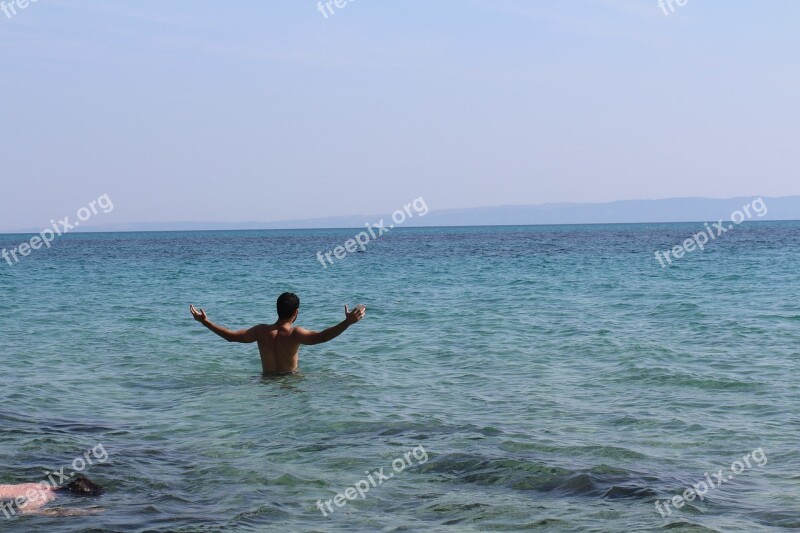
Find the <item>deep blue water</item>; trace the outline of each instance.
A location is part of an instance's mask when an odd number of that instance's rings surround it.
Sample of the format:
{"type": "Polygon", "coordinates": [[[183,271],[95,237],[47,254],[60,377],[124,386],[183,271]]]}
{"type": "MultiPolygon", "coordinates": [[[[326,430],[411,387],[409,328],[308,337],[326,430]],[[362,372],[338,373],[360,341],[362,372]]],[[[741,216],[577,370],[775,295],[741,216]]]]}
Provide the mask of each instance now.
{"type": "MultiPolygon", "coordinates": [[[[512,531],[774,531],[800,528],[800,386],[800,222],[748,222],[663,270],[653,256],[702,230],[702,224],[681,224],[397,229],[325,269],[314,256],[341,244],[359,230],[70,234],[12,266],[0,262],[0,484],[41,481],[44,470],[57,470],[100,443],[109,457],[83,472],[108,490],[99,500],[63,499],[54,505],[103,508],[99,514],[77,517],[26,516],[0,519],[1,531],[512,531]],[[299,376],[262,379],[256,345],[229,345],[190,319],[188,303],[204,307],[212,321],[237,328],[275,320],[275,297],[288,290],[301,296],[300,326],[321,330],[342,320],[342,305],[367,304],[367,318],[330,343],[302,349],[299,376]],[[759,448],[765,459],[667,516],[657,513],[655,501],[668,499],[759,448]],[[410,455],[412,465],[325,517],[316,506],[413,450],[425,449],[425,462],[410,455]]],[[[0,247],[16,246],[30,236],[0,234],[0,247]]]]}

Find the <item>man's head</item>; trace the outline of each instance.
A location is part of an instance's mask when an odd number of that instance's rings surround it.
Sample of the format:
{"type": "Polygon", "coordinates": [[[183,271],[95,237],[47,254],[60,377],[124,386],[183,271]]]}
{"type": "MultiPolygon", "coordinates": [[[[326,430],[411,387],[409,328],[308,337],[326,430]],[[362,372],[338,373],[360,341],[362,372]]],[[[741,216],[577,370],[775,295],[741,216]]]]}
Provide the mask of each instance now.
{"type": "Polygon", "coordinates": [[[280,320],[292,320],[292,322],[296,319],[296,315],[299,308],[300,302],[299,297],[293,293],[286,292],[280,295],[277,301],[277,312],[280,320]]]}
{"type": "Polygon", "coordinates": [[[98,496],[103,493],[103,489],[82,475],[79,475],[66,485],[60,487],[60,490],[64,490],[76,495],[87,496],[98,496]]]}

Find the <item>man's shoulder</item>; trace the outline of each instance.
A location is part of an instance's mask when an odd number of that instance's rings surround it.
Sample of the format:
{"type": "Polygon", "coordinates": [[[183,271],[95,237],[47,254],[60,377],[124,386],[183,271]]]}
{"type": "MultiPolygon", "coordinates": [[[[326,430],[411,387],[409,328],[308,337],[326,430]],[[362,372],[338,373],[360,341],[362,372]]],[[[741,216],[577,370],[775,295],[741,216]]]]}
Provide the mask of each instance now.
{"type": "Polygon", "coordinates": [[[294,342],[299,344],[313,332],[301,326],[293,326],[286,331],[285,336],[290,342],[294,342]]]}
{"type": "Polygon", "coordinates": [[[261,336],[269,333],[273,328],[274,330],[274,325],[268,324],[259,324],[252,327],[250,331],[254,332],[257,336],[261,336]]]}
{"type": "Polygon", "coordinates": [[[254,327],[255,331],[260,334],[274,333],[285,336],[291,337],[306,331],[301,327],[292,326],[287,328],[277,324],[260,324],[254,327]]]}

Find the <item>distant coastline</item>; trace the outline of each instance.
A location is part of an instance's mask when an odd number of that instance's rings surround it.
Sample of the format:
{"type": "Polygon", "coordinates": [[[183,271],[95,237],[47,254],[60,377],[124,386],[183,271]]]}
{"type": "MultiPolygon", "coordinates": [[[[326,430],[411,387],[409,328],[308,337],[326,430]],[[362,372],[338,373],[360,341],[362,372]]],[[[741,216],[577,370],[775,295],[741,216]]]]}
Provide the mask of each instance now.
{"type": "MultiPolygon", "coordinates": [[[[695,198],[677,198],[653,200],[627,200],[603,203],[556,203],[532,205],[515,205],[437,210],[432,204],[427,217],[409,220],[404,226],[409,227],[491,226],[524,225],[595,224],[711,222],[727,216],[745,202],[760,196],[723,199],[695,198]]],[[[340,229],[363,228],[365,222],[389,218],[390,214],[377,214],[373,213],[297,220],[227,222],[193,221],[113,223],[86,225],[79,232],[258,230],[271,229],[340,229]]],[[[761,196],[769,208],[769,213],[760,220],[766,221],[785,220],[800,220],[800,196],[775,197],[761,196]]],[[[38,232],[42,228],[25,228],[14,230],[0,230],[4,234],[25,234],[38,232]]]]}

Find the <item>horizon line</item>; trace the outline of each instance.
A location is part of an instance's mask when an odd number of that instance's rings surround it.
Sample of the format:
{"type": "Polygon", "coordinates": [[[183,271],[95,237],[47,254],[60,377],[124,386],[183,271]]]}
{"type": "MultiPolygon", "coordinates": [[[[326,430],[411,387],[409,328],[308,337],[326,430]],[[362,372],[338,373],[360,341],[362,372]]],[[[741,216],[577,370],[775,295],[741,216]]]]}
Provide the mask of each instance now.
{"type": "MultiPolygon", "coordinates": [[[[397,226],[391,230],[410,230],[448,228],[478,228],[511,227],[586,226],[613,226],[656,225],[703,224],[709,220],[698,220],[695,221],[630,222],[571,223],[514,224],[487,224],[465,225],[424,225],[403,227],[397,226]]],[[[249,228],[227,229],[162,229],[118,230],[111,231],[107,230],[91,230],[91,229],[72,231],[61,236],[80,234],[111,234],[144,233],[235,232],[270,232],[293,231],[309,231],[334,230],[338,231],[359,229],[360,225],[351,227],[286,228],[249,228]]],[[[772,219],[768,220],[746,220],[736,225],[741,226],[752,223],[767,223],[800,222],[800,219],[772,219]]],[[[0,236],[13,235],[36,235],[40,232],[0,232],[0,236]]]]}

